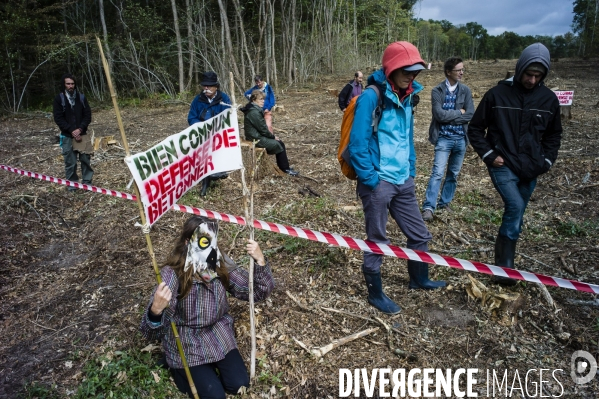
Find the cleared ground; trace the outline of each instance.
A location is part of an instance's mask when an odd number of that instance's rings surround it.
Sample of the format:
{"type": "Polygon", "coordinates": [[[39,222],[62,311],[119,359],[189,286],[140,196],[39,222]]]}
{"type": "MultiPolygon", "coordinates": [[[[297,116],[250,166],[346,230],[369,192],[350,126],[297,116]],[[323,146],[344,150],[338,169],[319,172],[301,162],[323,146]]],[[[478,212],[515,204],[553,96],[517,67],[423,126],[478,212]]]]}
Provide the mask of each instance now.
{"type": "MultiPolygon", "coordinates": [[[[339,369],[373,368],[480,368],[479,396],[485,395],[485,370],[508,371],[511,384],[515,369],[522,375],[530,369],[564,369],[557,375],[567,398],[595,398],[599,388],[597,380],[579,387],[570,378],[570,356],[578,348],[598,356],[599,308],[586,303],[596,298],[582,292],[548,288],[557,308],[551,308],[534,284],[520,284],[507,292],[521,294],[515,312],[489,311],[465,292],[470,280],[464,271],[431,266],[433,277],[449,281],[450,289],[433,292],[409,291],[407,271],[404,260],[386,258],[383,267],[385,291],[404,308],[396,318],[382,315],[366,304],[366,290],[360,270],[361,253],[257,230],[257,236],[274,267],[277,289],[268,301],[258,305],[258,374],[263,377],[250,390],[257,397],[271,391],[294,398],[338,397],[339,369]],[[317,361],[294,342],[294,337],[309,346],[320,346],[368,327],[381,327],[377,332],[336,349],[317,361]],[[396,329],[389,337],[381,323],[322,309],[333,308],[371,319],[377,317],[396,329]],[[390,351],[390,345],[414,356],[401,357],[390,351]],[[286,291],[298,299],[303,308],[289,298],[286,291]]],[[[155,283],[144,237],[134,225],[140,219],[134,202],[91,193],[69,193],[61,186],[0,171],[0,398],[14,398],[26,382],[55,383],[62,392],[75,389],[82,377],[82,365],[99,354],[147,345],[137,333],[141,313],[155,283]]],[[[525,217],[525,228],[518,247],[517,269],[599,284],[599,80],[598,60],[558,60],[547,81],[548,88],[574,89],[573,119],[564,122],[565,131],[558,161],[548,174],[541,176],[525,217]]],[[[285,110],[275,114],[275,126],[287,147],[291,163],[305,178],[266,176],[257,182],[255,212],[258,219],[363,238],[363,216],[353,183],[341,175],[336,158],[341,113],[327,89],[340,89],[349,78],[328,78],[309,86],[285,89],[277,98],[285,110]]],[[[469,148],[461,174],[452,213],[443,213],[428,225],[434,237],[430,251],[492,264],[492,249],[503,206],[476,154],[469,148]]],[[[6,119],[0,123],[0,159],[2,164],[63,178],[63,160],[53,138],[57,131],[50,115],[40,114],[6,119]]],[[[139,152],[186,127],[187,105],[150,104],[121,110],[132,152],[139,152]]],[[[427,141],[430,116],[430,89],[443,79],[440,64],[418,77],[426,87],[416,114],[417,196],[422,201],[432,164],[433,148],[427,141]]],[[[204,200],[192,191],[179,203],[236,215],[244,215],[238,172],[228,179],[221,180],[204,200]]],[[[126,192],[130,177],[120,148],[114,147],[94,156],[94,185],[126,192]]],[[[512,61],[466,63],[465,83],[471,87],[476,101],[516,64],[512,61]]],[[[157,258],[162,262],[187,215],[172,211],[158,222],[151,234],[157,258]]],[[[240,350],[249,363],[249,321],[246,303],[231,300],[240,350]]],[[[245,263],[240,243],[248,234],[237,226],[221,223],[220,248],[245,263]]],[[[95,109],[91,128],[96,136],[119,135],[114,111],[95,109]]],[[[392,244],[404,246],[406,241],[394,223],[387,225],[392,244]]],[[[560,386],[550,377],[543,395],[560,395],[560,386]]],[[[471,275],[489,287],[487,275],[471,275]]]]}

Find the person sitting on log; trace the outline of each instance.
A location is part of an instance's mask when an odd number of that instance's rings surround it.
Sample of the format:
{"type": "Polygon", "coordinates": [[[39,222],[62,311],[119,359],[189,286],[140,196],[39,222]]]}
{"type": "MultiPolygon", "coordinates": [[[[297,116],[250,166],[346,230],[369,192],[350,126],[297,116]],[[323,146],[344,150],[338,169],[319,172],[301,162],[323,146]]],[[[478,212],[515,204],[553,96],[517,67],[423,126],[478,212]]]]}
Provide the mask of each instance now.
{"type": "Polygon", "coordinates": [[[250,102],[240,110],[245,114],[244,123],[245,139],[249,141],[257,141],[256,148],[264,148],[268,154],[276,154],[276,159],[277,165],[282,171],[291,176],[298,176],[299,172],[290,167],[284,143],[279,138],[269,131],[264,118],[263,107],[265,99],[265,94],[260,90],[253,90],[250,96],[250,102]]]}
{"type": "MultiPolygon", "coordinates": [[[[142,318],[140,329],[144,337],[151,340],[161,339],[167,363],[175,383],[180,391],[192,396],[171,323],[176,325],[194,384],[201,398],[225,398],[227,393],[236,394],[241,386],[249,387],[248,372],[238,349],[233,328],[234,319],[229,313],[228,294],[242,300],[249,301],[249,273],[220,251],[217,245],[218,223],[201,216],[193,216],[185,222],[182,232],[160,272],[162,282],[156,287],[142,318]]],[[[245,250],[256,262],[254,273],[254,298],[256,302],[266,299],[274,287],[274,281],[268,260],[264,256],[257,242],[249,239],[245,250]]]]}

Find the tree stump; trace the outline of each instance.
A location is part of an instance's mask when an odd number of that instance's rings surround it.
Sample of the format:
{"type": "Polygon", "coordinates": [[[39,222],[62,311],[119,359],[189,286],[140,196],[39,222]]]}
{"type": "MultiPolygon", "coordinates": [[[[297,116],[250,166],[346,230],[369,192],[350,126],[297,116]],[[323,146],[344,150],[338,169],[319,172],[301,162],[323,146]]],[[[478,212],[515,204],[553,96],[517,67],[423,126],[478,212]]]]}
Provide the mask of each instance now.
{"type": "MultiPolygon", "coordinates": [[[[275,175],[284,176],[287,175],[278,168],[275,161],[269,156],[264,148],[255,148],[256,158],[256,171],[255,179],[262,179],[263,177],[275,175]]],[[[242,157],[244,166],[249,167],[250,163],[250,153],[252,145],[251,141],[241,140],[242,157]]],[[[246,173],[250,173],[252,172],[246,169],[246,173]]]]}
{"type": "Polygon", "coordinates": [[[572,119],[571,110],[571,106],[569,105],[565,105],[567,106],[560,106],[560,113],[562,120],[567,119],[569,120],[572,119]]]}

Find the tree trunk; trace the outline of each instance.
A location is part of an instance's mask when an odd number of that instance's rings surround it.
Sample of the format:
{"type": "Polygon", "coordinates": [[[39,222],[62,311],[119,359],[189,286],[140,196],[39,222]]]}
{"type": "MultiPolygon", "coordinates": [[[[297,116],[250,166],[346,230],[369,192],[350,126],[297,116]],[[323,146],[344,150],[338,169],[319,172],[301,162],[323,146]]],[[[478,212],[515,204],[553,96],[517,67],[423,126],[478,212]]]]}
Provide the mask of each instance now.
{"type": "Polygon", "coordinates": [[[295,62],[296,40],[296,0],[291,0],[291,44],[289,53],[288,70],[288,78],[289,86],[295,82],[295,62]]]}
{"type": "Polygon", "coordinates": [[[104,10],[104,0],[99,0],[99,10],[101,23],[102,27],[104,43],[109,70],[110,75],[113,76],[112,70],[113,66],[112,53],[111,55],[108,39],[107,27],[106,26],[104,10]]]}
{"type": "Polygon", "coordinates": [[[259,13],[259,19],[258,23],[259,29],[259,38],[257,50],[256,55],[257,53],[256,69],[257,73],[261,73],[261,56],[260,56],[262,48],[262,41],[264,36],[264,32],[266,25],[267,20],[266,16],[265,7],[265,0],[260,0],[259,13]]]}
{"type": "Polygon", "coordinates": [[[185,89],[184,74],[184,70],[182,48],[182,44],[179,26],[178,15],[177,11],[176,0],[171,0],[172,10],[173,11],[174,27],[176,38],[178,56],[179,78],[179,93],[182,93],[185,89]]]}
{"type": "Polygon", "coordinates": [[[189,60],[188,81],[186,86],[186,90],[190,90],[192,88],[193,76],[194,71],[196,62],[195,57],[195,45],[193,27],[193,8],[192,4],[190,0],[186,0],[187,25],[188,35],[188,44],[189,60]]]}
{"type": "Polygon", "coordinates": [[[218,0],[218,3],[222,18],[225,37],[227,47],[227,51],[225,51],[229,53],[229,69],[232,69],[236,79],[240,80],[240,74],[237,65],[235,57],[235,53],[233,47],[232,42],[228,20],[226,7],[224,5],[222,0],[218,0]]]}
{"type": "Polygon", "coordinates": [[[271,55],[270,59],[272,63],[272,80],[275,82],[272,86],[275,91],[278,87],[277,65],[276,60],[276,55],[275,51],[276,47],[275,38],[276,38],[275,33],[275,27],[274,18],[275,10],[274,6],[275,0],[272,0],[272,2],[269,0],[270,16],[271,40],[271,46],[270,44],[271,51],[271,55]]]}
{"type": "MultiPolygon", "coordinates": [[[[251,54],[250,54],[247,43],[241,10],[239,0],[233,0],[240,26],[241,34],[241,39],[242,47],[246,54],[251,73],[250,82],[256,74],[251,54]]],[[[243,82],[245,88],[246,83],[244,76],[243,82]]]]}

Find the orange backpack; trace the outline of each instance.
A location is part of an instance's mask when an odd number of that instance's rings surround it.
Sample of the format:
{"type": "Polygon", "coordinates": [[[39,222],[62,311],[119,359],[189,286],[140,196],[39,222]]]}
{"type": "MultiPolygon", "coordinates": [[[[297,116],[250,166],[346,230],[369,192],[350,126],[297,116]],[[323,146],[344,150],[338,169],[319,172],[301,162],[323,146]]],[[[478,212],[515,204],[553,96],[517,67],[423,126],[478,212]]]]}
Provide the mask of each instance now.
{"type": "MultiPolygon", "coordinates": [[[[357,180],[356,172],[351,164],[348,146],[350,137],[350,133],[353,125],[356,103],[358,96],[352,98],[344,113],[342,120],[340,136],[340,141],[338,149],[337,158],[340,164],[342,173],[348,178],[352,180],[357,180]]],[[[370,88],[374,90],[378,98],[377,106],[372,114],[372,121],[373,134],[376,135],[378,130],[378,125],[383,108],[383,103],[378,85],[368,85],[365,90],[370,88]]]]}

